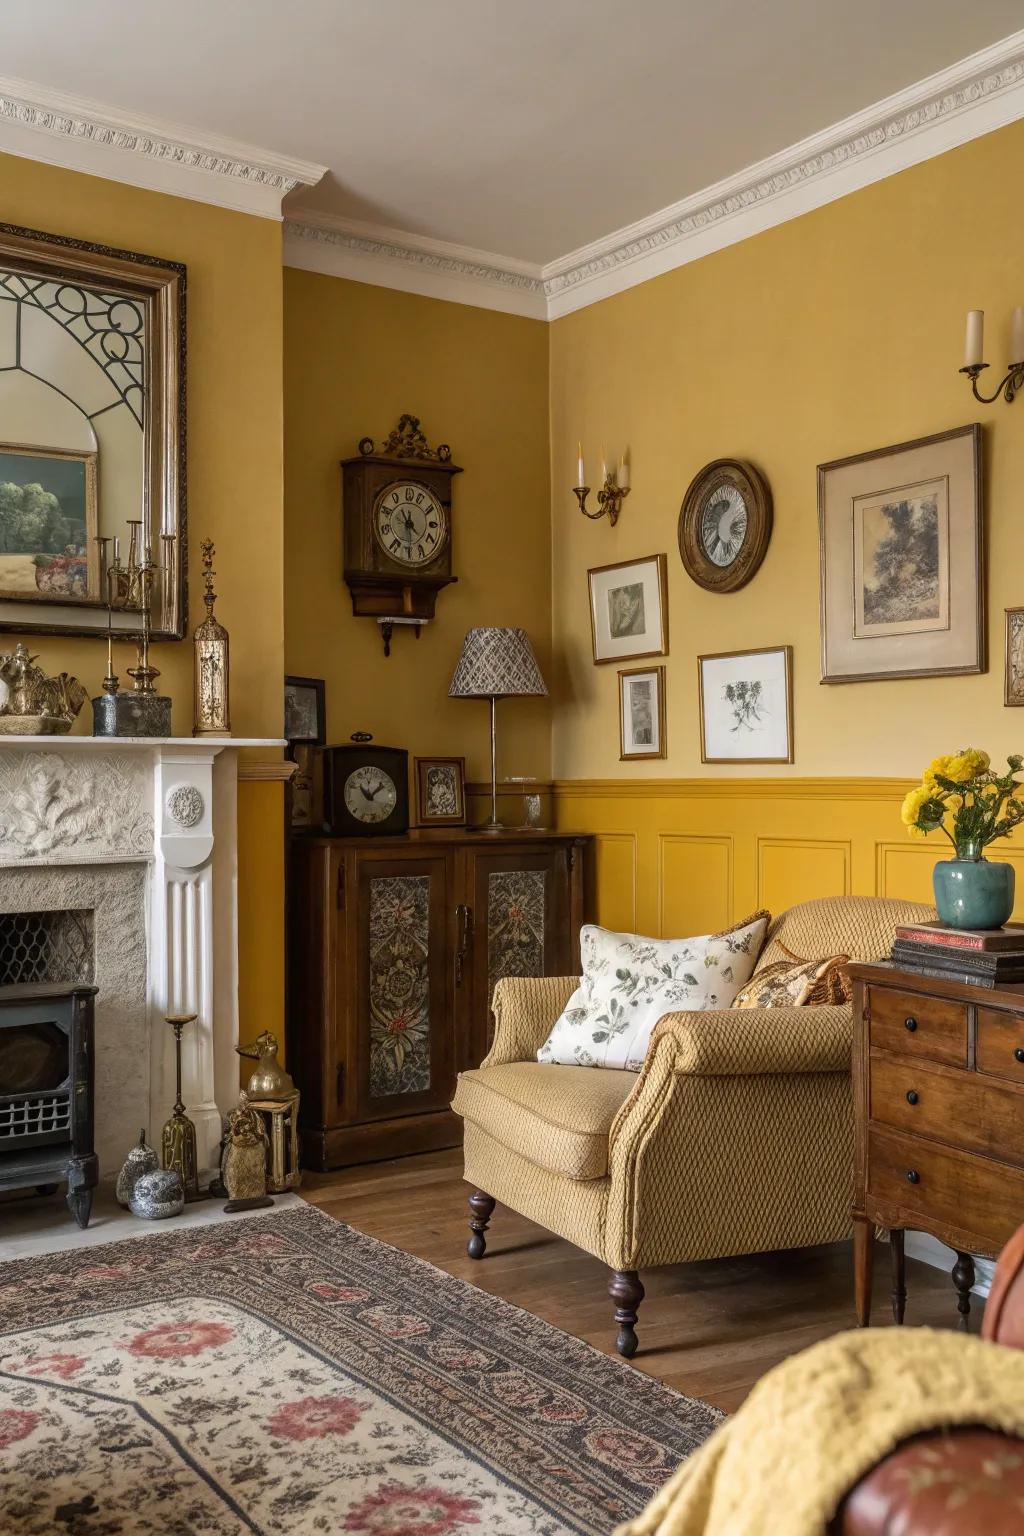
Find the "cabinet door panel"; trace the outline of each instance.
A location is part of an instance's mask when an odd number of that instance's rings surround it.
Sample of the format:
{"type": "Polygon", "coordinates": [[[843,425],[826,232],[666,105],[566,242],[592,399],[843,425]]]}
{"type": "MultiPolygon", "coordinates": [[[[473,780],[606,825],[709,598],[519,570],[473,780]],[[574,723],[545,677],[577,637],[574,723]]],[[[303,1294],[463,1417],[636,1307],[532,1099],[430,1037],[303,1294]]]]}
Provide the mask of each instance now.
{"type": "Polygon", "coordinates": [[[454,1087],[454,1049],[450,967],[452,863],[443,853],[424,857],[359,857],[357,864],[357,894],[350,916],[356,930],[350,952],[356,954],[356,1004],[349,1071],[354,1079],[354,1119],[359,1122],[447,1107],[454,1087]]]}

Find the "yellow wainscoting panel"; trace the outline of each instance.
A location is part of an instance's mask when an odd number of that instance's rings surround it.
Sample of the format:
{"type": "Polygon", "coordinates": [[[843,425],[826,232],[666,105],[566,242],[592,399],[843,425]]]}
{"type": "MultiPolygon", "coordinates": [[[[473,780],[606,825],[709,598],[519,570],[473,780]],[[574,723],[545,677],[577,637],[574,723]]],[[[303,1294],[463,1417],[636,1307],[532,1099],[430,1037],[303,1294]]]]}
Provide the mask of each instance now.
{"type": "Polygon", "coordinates": [[[557,827],[598,835],[596,921],[654,936],[709,933],[763,905],[776,913],[801,900],[837,894],[891,894],[930,900],[931,867],[948,850],[946,840],[913,841],[904,834],[899,809],[910,782],[890,779],[638,779],[555,781],[553,793],[557,827]]]}
{"type": "Polygon", "coordinates": [[[636,860],[637,840],[635,834],[626,832],[598,832],[595,837],[596,897],[601,924],[609,928],[626,932],[636,931],[637,923],[636,888],[636,860]]]}
{"type": "Polygon", "coordinates": [[[850,894],[852,850],[850,841],[757,837],[757,905],[776,913],[817,897],[850,894]]]}
{"type": "Polygon", "coordinates": [[[659,910],[658,937],[682,937],[721,930],[731,922],[733,903],[733,837],[680,833],[660,833],[658,840],[658,890],[659,910]]]}

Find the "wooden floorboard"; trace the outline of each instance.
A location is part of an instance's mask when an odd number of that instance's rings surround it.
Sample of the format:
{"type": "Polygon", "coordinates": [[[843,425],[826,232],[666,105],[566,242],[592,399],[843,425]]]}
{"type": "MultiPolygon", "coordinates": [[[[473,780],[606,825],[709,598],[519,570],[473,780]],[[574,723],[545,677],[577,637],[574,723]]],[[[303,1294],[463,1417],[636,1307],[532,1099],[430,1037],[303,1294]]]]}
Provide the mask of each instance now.
{"type": "MultiPolygon", "coordinates": [[[[853,1324],[851,1245],[845,1244],[669,1267],[642,1274],[647,1293],[638,1324],[640,1347],[634,1365],[681,1391],[733,1412],[759,1377],[786,1357],[853,1324]]],[[[613,1310],[606,1294],[607,1269],[597,1260],[500,1205],[493,1213],[485,1259],[476,1263],[466,1256],[468,1187],[462,1181],[461,1152],[455,1149],[304,1178],[303,1195],[326,1213],[530,1311],[608,1353],[614,1353],[613,1310]]],[[[956,1318],[954,1294],[948,1276],[908,1259],[908,1323],[951,1327],[956,1318]]],[[[890,1325],[887,1247],[878,1246],[875,1270],[874,1322],[890,1325]]]]}

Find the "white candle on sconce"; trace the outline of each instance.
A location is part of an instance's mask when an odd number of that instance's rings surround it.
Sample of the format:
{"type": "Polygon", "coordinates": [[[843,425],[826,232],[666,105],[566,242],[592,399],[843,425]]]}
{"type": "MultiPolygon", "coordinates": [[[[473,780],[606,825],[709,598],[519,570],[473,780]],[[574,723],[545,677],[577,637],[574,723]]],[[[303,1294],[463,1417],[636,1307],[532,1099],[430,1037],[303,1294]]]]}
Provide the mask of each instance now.
{"type": "Polygon", "coordinates": [[[581,441],[578,444],[578,451],[577,486],[582,487],[586,484],[583,452],[581,441]]]}
{"type": "Polygon", "coordinates": [[[970,310],[967,314],[965,342],[964,367],[970,367],[981,364],[984,360],[983,354],[984,350],[983,332],[984,322],[984,310],[970,310]]]}
{"type": "Polygon", "coordinates": [[[120,538],[116,535],[113,540],[113,553],[114,563],[118,564],[120,560],[120,538]]]}
{"type": "Polygon", "coordinates": [[[1010,363],[1017,363],[1024,362],[1024,307],[1018,306],[1013,309],[1011,319],[1011,330],[1010,363]]]}
{"type": "Polygon", "coordinates": [[[620,489],[628,489],[630,484],[630,471],[628,463],[624,455],[620,459],[616,475],[616,483],[620,489]]]}
{"type": "Polygon", "coordinates": [[[608,480],[608,473],[606,452],[603,446],[600,453],[599,469],[599,486],[604,487],[608,480]]]}

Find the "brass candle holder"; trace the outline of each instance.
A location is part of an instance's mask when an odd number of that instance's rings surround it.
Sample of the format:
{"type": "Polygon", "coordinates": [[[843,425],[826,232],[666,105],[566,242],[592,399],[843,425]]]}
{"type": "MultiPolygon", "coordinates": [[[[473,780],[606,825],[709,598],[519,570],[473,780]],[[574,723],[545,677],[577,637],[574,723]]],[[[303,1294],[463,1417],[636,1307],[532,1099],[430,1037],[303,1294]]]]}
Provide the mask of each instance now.
{"type": "Polygon", "coordinates": [[[587,510],[586,502],[591,490],[590,486],[577,486],[572,489],[579,503],[580,511],[592,521],[607,515],[611,526],[616,526],[621,509],[622,503],[629,493],[630,486],[620,486],[610,473],[597,496],[598,508],[592,512],[587,510]]]}
{"type": "Polygon", "coordinates": [[[164,550],[162,561],[154,560],[151,543],[142,541],[142,520],[129,520],[129,547],[127,561],[122,564],[119,539],[113,539],[113,560],[108,559],[109,537],[99,537],[101,576],[107,594],[107,664],[100,697],[93,699],[94,737],[159,737],[172,735],[171,698],[157,693],[155,684],[160,672],[150,661],[153,587],[159,578],[165,603],[174,556],[175,534],[160,535],[164,550]],[[134,685],[131,692],[120,693],[120,680],[113,668],[114,611],[136,611],[140,619],[140,632],[136,638],[136,665],[126,670],[134,685]]]}
{"type": "Polygon", "coordinates": [[[186,1114],[182,1094],[182,1064],[181,1051],[182,1033],[185,1025],[194,1022],[198,1016],[194,1014],[165,1016],[174,1033],[176,1066],[176,1098],[171,1117],[164,1125],[161,1138],[161,1158],[163,1168],[178,1171],[187,1201],[199,1199],[197,1140],[195,1126],[186,1114]]]}
{"type": "Polygon", "coordinates": [[[959,371],[970,378],[974,397],[980,403],[988,404],[994,403],[1001,395],[1007,403],[1012,403],[1018,393],[1024,386],[1024,362],[1011,363],[1007,372],[992,395],[986,396],[979,391],[977,381],[980,375],[989,365],[983,362],[962,367],[959,371]]]}

